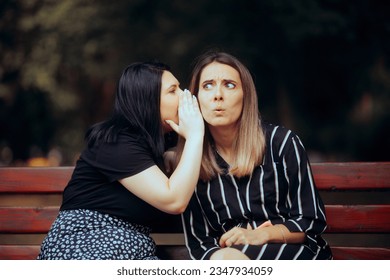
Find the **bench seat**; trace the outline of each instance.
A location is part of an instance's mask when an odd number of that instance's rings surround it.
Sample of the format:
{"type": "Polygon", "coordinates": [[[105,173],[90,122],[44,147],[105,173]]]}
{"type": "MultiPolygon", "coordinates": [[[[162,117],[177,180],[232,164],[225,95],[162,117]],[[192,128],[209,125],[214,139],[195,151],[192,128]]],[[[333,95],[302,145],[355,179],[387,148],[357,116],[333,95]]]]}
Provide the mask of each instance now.
{"type": "MultiPolygon", "coordinates": [[[[390,259],[390,162],[350,162],[346,163],[312,163],[314,179],[325,203],[328,225],[325,235],[331,246],[334,258],[338,260],[345,259],[386,260],[390,259]],[[346,244],[354,241],[352,245],[346,244]],[[338,241],[337,236],[341,236],[338,241]]],[[[0,260],[35,259],[39,252],[40,244],[58,213],[62,192],[72,173],[74,167],[2,167],[0,171],[0,260]]],[[[164,259],[190,259],[184,244],[184,238],[181,228],[180,220],[178,217],[176,227],[162,228],[152,234],[158,246],[158,255],[164,259]]]]}

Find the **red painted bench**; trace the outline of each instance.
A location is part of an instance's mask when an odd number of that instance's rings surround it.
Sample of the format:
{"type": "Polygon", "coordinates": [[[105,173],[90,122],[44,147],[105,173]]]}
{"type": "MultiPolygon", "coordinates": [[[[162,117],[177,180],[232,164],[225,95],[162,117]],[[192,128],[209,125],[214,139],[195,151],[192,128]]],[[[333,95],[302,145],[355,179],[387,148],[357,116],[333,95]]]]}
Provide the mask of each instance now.
{"type": "MultiPolygon", "coordinates": [[[[390,162],[348,162],[344,163],[312,163],[314,178],[325,203],[328,222],[328,227],[325,236],[332,248],[335,259],[390,259],[390,162]]],[[[2,167],[0,171],[0,259],[35,259],[39,251],[40,244],[56,216],[60,205],[62,192],[72,173],[74,167],[2,167]]],[[[175,230],[164,228],[153,234],[158,246],[158,252],[162,258],[173,259],[189,259],[185,246],[179,218],[175,230]]]]}

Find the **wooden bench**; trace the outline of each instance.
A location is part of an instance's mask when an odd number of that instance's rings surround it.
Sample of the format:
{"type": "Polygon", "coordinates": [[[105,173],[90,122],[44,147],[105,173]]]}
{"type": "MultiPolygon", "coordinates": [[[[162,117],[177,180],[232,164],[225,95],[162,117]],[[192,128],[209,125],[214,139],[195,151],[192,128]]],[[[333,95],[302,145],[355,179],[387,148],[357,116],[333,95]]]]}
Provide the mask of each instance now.
{"type": "MultiPolygon", "coordinates": [[[[325,237],[332,247],[334,259],[390,259],[390,162],[351,162],[347,163],[312,163],[314,178],[326,205],[326,211],[328,219],[328,228],[325,237]]],[[[0,259],[26,259],[35,259],[38,254],[41,243],[57,214],[63,189],[70,177],[74,167],[21,167],[2,167],[0,171],[0,259]]],[[[177,224],[176,232],[164,231],[152,234],[158,246],[158,253],[162,258],[171,259],[189,259],[188,253],[185,247],[183,235],[180,231],[181,225],[177,224]]],[[[181,222],[178,216],[177,223],[181,222]]]]}

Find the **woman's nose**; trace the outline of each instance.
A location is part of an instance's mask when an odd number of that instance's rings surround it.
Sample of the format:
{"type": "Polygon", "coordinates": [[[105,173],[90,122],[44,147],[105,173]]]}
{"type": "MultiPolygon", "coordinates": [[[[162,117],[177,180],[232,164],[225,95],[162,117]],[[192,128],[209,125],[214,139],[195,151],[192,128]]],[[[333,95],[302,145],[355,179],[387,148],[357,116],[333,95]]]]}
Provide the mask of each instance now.
{"type": "Polygon", "coordinates": [[[223,93],[220,87],[217,87],[216,90],[214,97],[214,100],[217,101],[223,100],[223,93]]]}

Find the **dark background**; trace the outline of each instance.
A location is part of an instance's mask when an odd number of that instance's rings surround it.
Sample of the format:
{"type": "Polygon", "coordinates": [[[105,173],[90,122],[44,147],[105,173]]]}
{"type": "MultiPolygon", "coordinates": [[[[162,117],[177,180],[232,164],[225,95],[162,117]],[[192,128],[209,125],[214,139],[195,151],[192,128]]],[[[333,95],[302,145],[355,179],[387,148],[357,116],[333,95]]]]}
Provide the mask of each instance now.
{"type": "Polygon", "coordinates": [[[259,107],[264,119],[289,127],[300,136],[308,151],[312,162],[325,161],[390,161],[390,125],[390,6],[386,1],[366,0],[235,0],[199,0],[195,1],[167,0],[114,0],[66,0],[62,1],[46,0],[1,0],[0,5],[0,166],[47,165],[73,165],[83,146],[84,133],[88,126],[107,117],[111,109],[111,102],[121,70],[129,63],[156,58],[171,65],[174,74],[181,82],[183,88],[187,88],[192,60],[206,49],[215,48],[232,53],[244,62],[253,74],[259,94],[259,107]]]}

